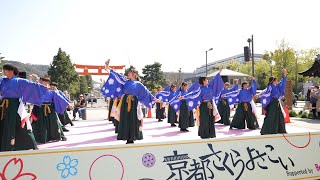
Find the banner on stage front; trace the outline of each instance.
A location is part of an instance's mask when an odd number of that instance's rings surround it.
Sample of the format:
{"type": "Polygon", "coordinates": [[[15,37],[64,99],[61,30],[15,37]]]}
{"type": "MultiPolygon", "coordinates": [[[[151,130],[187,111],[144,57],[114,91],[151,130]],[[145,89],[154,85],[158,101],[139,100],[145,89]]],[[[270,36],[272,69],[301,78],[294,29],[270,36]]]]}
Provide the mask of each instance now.
{"type": "Polygon", "coordinates": [[[65,179],[76,180],[80,179],[97,180],[140,180],[144,179],[155,180],[179,180],[244,179],[248,180],[253,179],[265,180],[276,179],[320,179],[320,132],[309,133],[259,136],[201,140],[127,145],[99,147],[76,148],[32,151],[12,152],[8,152],[0,153],[0,180],[17,179],[35,179],[44,180],[65,179]]]}

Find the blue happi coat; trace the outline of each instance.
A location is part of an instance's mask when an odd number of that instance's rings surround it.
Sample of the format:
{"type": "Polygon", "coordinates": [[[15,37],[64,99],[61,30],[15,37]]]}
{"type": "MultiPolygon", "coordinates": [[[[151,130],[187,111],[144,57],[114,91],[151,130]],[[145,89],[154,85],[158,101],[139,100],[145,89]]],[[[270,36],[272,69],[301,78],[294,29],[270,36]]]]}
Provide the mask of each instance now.
{"type": "Polygon", "coordinates": [[[255,79],[254,81],[253,79],[252,84],[248,89],[243,89],[234,91],[227,93],[226,94],[225,99],[227,99],[230,106],[231,105],[237,103],[245,102],[250,103],[252,99],[252,97],[256,94],[257,86],[255,79]]]}
{"type": "Polygon", "coordinates": [[[48,103],[54,103],[55,111],[60,114],[64,114],[64,112],[69,104],[67,97],[64,94],[64,93],[58,90],[54,91],[53,90],[49,90],[44,94],[43,98],[43,102],[48,103]]]}
{"type": "Polygon", "coordinates": [[[285,95],[286,82],[286,78],[284,75],[279,83],[275,85],[271,84],[265,88],[263,92],[260,95],[260,100],[262,104],[263,109],[265,109],[269,103],[270,103],[272,99],[276,99],[277,100],[281,97],[285,95]]]}
{"type": "MultiPolygon", "coordinates": [[[[190,111],[199,106],[202,102],[206,100],[210,101],[213,100],[217,103],[218,99],[219,101],[220,94],[223,88],[224,84],[224,83],[220,75],[220,73],[218,73],[209,83],[207,86],[202,86],[197,82],[196,82],[188,89],[191,90],[191,91],[184,95],[184,101],[185,99],[188,106],[188,110],[190,111]]],[[[180,97],[176,96],[175,98],[170,101],[170,105],[174,108],[176,112],[181,109],[180,108],[181,104],[181,100],[177,99],[180,97]]]]}
{"type": "Polygon", "coordinates": [[[156,94],[155,97],[163,102],[168,102],[172,100],[176,95],[177,91],[172,91],[168,90],[170,91],[161,91],[156,94]]]}
{"type": "Polygon", "coordinates": [[[111,70],[108,78],[106,82],[103,86],[101,90],[101,92],[104,96],[112,98],[118,97],[120,98],[123,94],[127,94],[132,95],[137,97],[138,101],[142,103],[149,108],[151,107],[153,102],[154,102],[154,97],[141,82],[137,81],[128,80],[127,78],[116,72],[112,70],[111,70]]]}
{"type": "MultiPolygon", "coordinates": [[[[238,90],[238,84],[235,84],[232,88],[224,89],[221,91],[221,95],[220,97],[223,98],[221,96],[224,95],[229,94],[227,93],[233,92],[238,90]]],[[[222,101],[221,100],[220,98],[218,104],[222,101]]],[[[223,99],[225,99],[224,97],[223,99]]]]}
{"type": "Polygon", "coordinates": [[[47,90],[48,89],[44,86],[40,84],[32,82],[31,81],[14,76],[14,77],[10,79],[8,78],[2,78],[0,86],[0,90],[2,98],[19,98],[25,103],[29,103],[41,106],[41,105],[43,101],[43,96],[47,90]]]}

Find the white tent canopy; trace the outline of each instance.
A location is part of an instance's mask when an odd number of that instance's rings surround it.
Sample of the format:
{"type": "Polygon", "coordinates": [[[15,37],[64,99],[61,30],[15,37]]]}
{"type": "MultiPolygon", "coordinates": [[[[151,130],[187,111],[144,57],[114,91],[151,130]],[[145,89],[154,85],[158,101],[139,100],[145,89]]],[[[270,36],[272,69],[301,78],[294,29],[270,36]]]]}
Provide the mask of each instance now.
{"type": "MultiPolygon", "coordinates": [[[[220,74],[221,76],[236,77],[249,77],[249,75],[242,73],[234,71],[227,69],[222,69],[221,73],[220,74]]],[[[216,71],[216,72],[209,74],[208,73],[208,77],[212,77],[216,76],[216,74],[220,71],[216,71]]]]}

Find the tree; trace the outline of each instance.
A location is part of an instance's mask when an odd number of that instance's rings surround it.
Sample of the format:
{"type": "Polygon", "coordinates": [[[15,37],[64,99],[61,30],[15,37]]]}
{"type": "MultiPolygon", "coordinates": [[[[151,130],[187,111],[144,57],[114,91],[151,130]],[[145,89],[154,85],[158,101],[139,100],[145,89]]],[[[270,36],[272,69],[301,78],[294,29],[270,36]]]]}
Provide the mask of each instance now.
{"type": "MultiPolygon", "coordinates": [[[[315,49],[301,50],[298,55],[297,64],[297,72],[301,72],[305,71],[311,67],[315,61],[314,60],[316,55],[320,53],[320,49],[318,48],[315,49]]],[[[298,92],[299,92],[303,91],[303,83],[308,82],[306,81],[311,81],[318,85],[320,84],[320,82],[319,78],[309,77],[304,77],[300,75],[298,75],[297,78],[297,83],[298,81],[297,88],[298,92]]]]}
{"type": "MultiPolygon", "coordinates": [[[[134,66],[130,65],[130,67],[125,69],[125,71],[124,75],[127,76],[129,71],[132,70],[136,70],[136,68],[134,66]]],[[[138,75],[139,77],[139,74],[138,75]]]]}
{"type": "Polygon", "coordinates": [[[91,92],[93,89],[93,83],[92,76],[91,75],[90,75],[83,76],[86,78],[87,88],[87,92],[91,92]]]}
{"type": "Polygon", "coordinates": [[[80,92],[80,94],[83,94],[88,93],[88,85],[86,76],[80,76],[79,86],[80,92]]]}
{"type": "Polygon", "coordinates": [[[240,67],[243,65],[238,61],[232,61],[225,67],[228,69],[239,72],[241,72],[243,71],[240,71],[240,67]]]}
{"type": "MultiPolygon", "coordinates": [[[[271,68],[271,64],[267,61],[262,59],[261,61],[255,62],[255,75],[258,86],[259,89],[263,89],[267,86],[268,82],[268,78],[266,77],[269,73],[270,75],[271,68]]],[[[247,74],[251,74],[252,72],[252,66],[251,62],[241,64],[241,63],[237,61],[232,61],[234,62],[230,62],[227,66],[227,68],[232,70],[235,71],[247,74]]]]}
{"type": "Polygon", "coordinates": [[[271,74],[271,63],[269,61],[262,59],[256,63],[255,64],[255,76],[257,79],[257,83],[259,87],[259,89],[263,89],[268,85],[268,81],[269,77],[271,74]]]}
{"type": "Polygon", "coordinates": [[[291,47],[290,47],[289,43],[284,40],[282,40],[280,44],[276,50],[272,52],[266,52],[266,56],[265,54],[264,57],[268,57],[275,62],[274,70],[273,72],[273,76],[278,77],[276,78],[281,79],[282,73],[282,69],[283,67],[287,69],[288,73],[287,79],[292,81],[293,89],[296,93],[297,92],[297,88],[296,84],[299,82],[295,81],[297,72],[297,68],[298,62],[297,63],[298,53],[291,47]]]}
{"type": "Polygon", "coordinates": [[[282,74],[282,69],[283,67],[287,69],[288,73],[292,75],[295,73],[296,55],[297,55],[295,50],[294,49],[290,47],[289,43],[284,40],[283,39],[277,49],[273,52],[270,52],[270,56],[273,61],[275,61],[275,73],[277,76],[281,76],[282,74]]]}
{"type": "Polygon", "coordinates": [[[315,49],[312,49],[297,51],[290,47],[289,43],[283,40],[282,40],[280,45],[278,47],[274,52],[266,52],[265,56],[263,57],[269,58],[270,62],[271,60],[275,61],[274,74],[275,77],[281,78],[282,73],[281,71],[282,67],[286,68],[288,72],[288,74],[287,79],[292,81],[293,91],[297,93],[301,92],[303,88],[303,84],[307,81],[312,80],[317,83],[318,83],[316,79],[308,77],[304,77],[298,74],[298,73],[306,70],[311,67],[314,62],[314,57],[318,54],[320,53],[320,49],[319,48],[315,49]]]}
{"type": "Polygon", "coordinates": [[[66,90],[70,92],[70,95],[74,96],[78,93],[80,88],[79,83],[79,76],[75,70],[72,63],[70,59],[70,56],[65,53],[67,52],[62,51],[60,47],[57,54],[57,55],[54,56],[52,61],[48,70],[48,74],[50,77],[52,81],[57,82],[60,90],[64,91],[66,90]]]}
{"type": "Polygon", "coordinates": [[[144,83],[146,86],[150,91],[154,89],[159,85],[164,86],[165,84],[164,74],[162,70],[161,72],[161,68],[162,64],[155,62],[155,63],[150,65],[146,65],[142,70],[144,75],[142,79],[143,79],[144,83]]]}
{"type": "Polygon", "coordinates": [[[5,57],[2,57],[0,52],[0,75],[2,75],[2,73],[3,61],[1,61],[5,59],[5,57]]]}
{"type": "Polygon", "coordinates": [[[5,57],[2,57],[0,52],[0,63],[2,59],[3,61],[5,57]]]}

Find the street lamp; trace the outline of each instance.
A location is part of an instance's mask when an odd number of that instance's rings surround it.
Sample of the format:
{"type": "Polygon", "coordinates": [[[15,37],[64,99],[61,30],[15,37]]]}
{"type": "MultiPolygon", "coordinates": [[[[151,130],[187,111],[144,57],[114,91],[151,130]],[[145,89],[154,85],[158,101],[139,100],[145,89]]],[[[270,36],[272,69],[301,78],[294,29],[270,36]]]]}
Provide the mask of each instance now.
{"type": "Polygon", "coordinates": [[[295,78],[295,86],[296,94],[298,94],[298,58],[296,55],[295,60],[296,60],[295,63],[295,69],[296,73],[295,78]]]}
{"type": "Polygon", "coordinates": [[[207,50],[206,53],[206,77],[207,75],[207,52],[213,50],[213,48],[211,48],[207,50]]]}
{"type": "Polygon", "coordinates": [[[249,49],[252,51],[249,51],[253,53],[251,53],[252,61],[252,75],[254,78],[254,45],[253,34],[250,39],[249,37],[247,41],[249,44],[249,49]]]}

